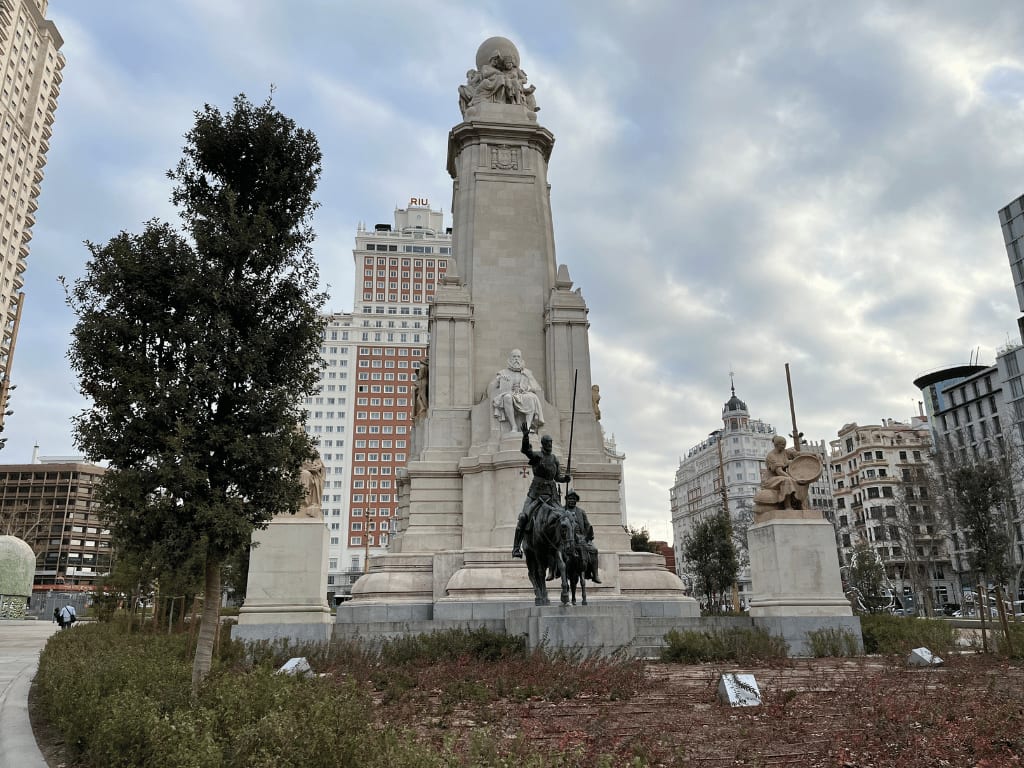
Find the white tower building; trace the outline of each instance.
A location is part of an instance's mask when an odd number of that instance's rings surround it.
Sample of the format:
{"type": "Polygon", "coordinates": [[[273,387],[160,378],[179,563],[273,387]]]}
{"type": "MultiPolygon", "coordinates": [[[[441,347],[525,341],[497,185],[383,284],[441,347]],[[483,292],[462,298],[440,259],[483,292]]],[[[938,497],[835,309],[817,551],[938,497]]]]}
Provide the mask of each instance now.
{"type": "MultiPolygon", "coordinates": [[[[712,515],[725,505],[737,530],[745,530],[751,519],[754,493],[759,489],[764,458],[771,449],[771,442],[776,433],[773,426],[758,419],[752,419],[746,403],[739,399],[733,385],[730,399],[724,404],[722,412],[723,427],[711,433],[708,438],[690,449],[680,463],[670,494],[675,557],[679,574],[687,582],[682,543],[695,524],[712,515]]],[[[742,600],[750,592],[750,577],[748,569],[743,567],[738,580],[742,600]]]]}
{"type": "Polygon", "coordinates": [[[46,19],[47,0],[7,0],[0,3],[0,70],[3,78],[0,106],[2,121],[0,128],[0,178],[2,182],[4,206],[0,214],[0,364],[0,426],[1,430],[11,385],[10,373],[25,295],[21,290],[25,272],[41,183],[65,60],[59,50],[64,42],[53,22],[46,19]]]}
{"type": "Polygon", "coordinates": [[[451,234],[444,226],[443,211],[431,209],[427,198],[411,198],[408,207],[394,211],[394,224],[378,224],[371,230],[361,225],[357,228],[354,247],[355,274],[353,312],[327,315],[322,346],[323,366],[319,394],[307,400],[307,431],[317,439],[326,470],[322,506],[330,534],[327,587],[337,595],[348,595],[355,580],[364,573],[369,557],[384,552],[397,525],[396,471],[407,463],[417,374],[428,344],[427,319],[436,288],[451,259],[451,234]]]}

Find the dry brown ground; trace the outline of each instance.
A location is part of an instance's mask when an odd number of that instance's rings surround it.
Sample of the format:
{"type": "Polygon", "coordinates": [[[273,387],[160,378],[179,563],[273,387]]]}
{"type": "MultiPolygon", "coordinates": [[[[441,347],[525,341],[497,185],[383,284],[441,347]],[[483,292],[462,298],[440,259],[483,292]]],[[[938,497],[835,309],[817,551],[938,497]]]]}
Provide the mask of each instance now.
{"type": "Polygon", "coordinates": [[[584,756],[580,765],[596,764],[600,753],[614,753],[611,765],[628,765],[634,757],[642,757],[646,766],[843,766],[847,768],[931,768],[936,766],[998,768],[1019,765],[1024,747],[1024,669],[985,657],[971,656],[951,659],[948,666],[932,669],[908,669],[897,660],[866,659],[852,660],[825,659],[788,662],[785,666],[739,668],[734,666],[649,664],[643,691],[626,702],[583,698],[557,702],[532,700],[491,705],[482,716],[479,710],[458,707],[445,718],[433,718],[420,730],[426,738],[437,738],[456,729],[485,726],[507,737],[524,734],[556,751],[579,750],[584,756]],[[730,708],[717,703],[716,690],[721,672],[754,673],[765,703],[758,708],[730,708]]]}

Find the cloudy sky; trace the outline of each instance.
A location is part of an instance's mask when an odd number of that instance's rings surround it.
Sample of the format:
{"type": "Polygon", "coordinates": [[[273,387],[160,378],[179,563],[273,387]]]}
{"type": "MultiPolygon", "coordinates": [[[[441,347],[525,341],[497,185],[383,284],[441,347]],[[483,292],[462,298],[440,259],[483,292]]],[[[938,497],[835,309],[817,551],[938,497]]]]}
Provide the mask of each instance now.
{"type": "Polygon", "coordinates": [[[918,410],[913,378],[932,368],[966,363],[974,350],[985,364],[1014,336],[1018,311],[996,211],[1024,191],[1024,15],[1016,2],[696,2],[641,0],[424,2],[315,0],[51,0],[49,13],[64,36],[67,61],[26,279],[27,299],[15,361],[5,461],[28,461],[35,443],[43,455],[74,454],[69,418],[84,407],[65,356],[73,319],[57,277],[81,277],[87,253],[82,241],[104,242],[121,230],[138,231],[149,217],[174,218],[165,171],[176,163],[194,111],[206,103],[226,107],[239,91],[260,102],[274,86],[276,105],[319,137],[324,154],[316,250],[333,311],[352,310],[352,241],[358,223],[390,222],[394,207],[417,195],[448,211],[452,186],[445,169],[447,131],[460,120],[456,92],[483,39],[498,34],[515,40],[541,106],[540,121],[557,136],[549,173],[557,252],[590,306],[593,378],[601,387],[603,422],[625,453],[630,521],[670,538],[668,491],[680,456],[718,426],[731,372],[752,414],[790,431],[784,364],[791,363],[800,427],[811,440],[831,439],[847,421],[906,420],[918,410]]]}

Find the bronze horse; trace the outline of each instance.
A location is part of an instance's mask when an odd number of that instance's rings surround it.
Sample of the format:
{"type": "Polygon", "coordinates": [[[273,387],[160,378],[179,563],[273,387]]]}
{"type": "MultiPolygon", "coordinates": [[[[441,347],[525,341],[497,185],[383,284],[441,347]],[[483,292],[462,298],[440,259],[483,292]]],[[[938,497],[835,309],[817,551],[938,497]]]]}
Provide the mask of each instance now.
{"type": "Polygon", "coordinates": [[[529,577],[535,593],[535,605],[542,606],[551,604],[547,591],[546,576],[550,569],[561,581],[561,604],[569,604],[569,586],[563,554],[563,543],[567,529],[571,536],[572,524],[565,517],[560,507],[538,500],[533,516],[532,524],[523,541],[523,548],[529,577]]]}

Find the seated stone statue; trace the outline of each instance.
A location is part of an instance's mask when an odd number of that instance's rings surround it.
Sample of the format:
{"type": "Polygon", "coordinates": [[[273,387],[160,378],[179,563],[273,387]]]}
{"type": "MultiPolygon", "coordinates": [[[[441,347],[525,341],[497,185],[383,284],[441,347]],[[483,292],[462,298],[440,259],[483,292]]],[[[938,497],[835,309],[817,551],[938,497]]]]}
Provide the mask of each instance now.
{"type": "Polygon", "coordinates": [[[459,86],[459,105],[462,116],[465,117],[466,111],[472,103],[473,99],[481,81],[481,74],[475,69],[471,69],[467,71],[467,83],[459,86]]]}
{"type": "Polygon", "coordinates": [[[466,83],[459,86],[459,107],[464,119],[470,108],[486,103],[511,104],[522,106],[531,112],[539,111],[535,95],[535,86],[529,84],[527,74],[519,68],[519,53],[511,42],[502,38],[492,38],[483,44],[477,54],[476,68],[468,70],[466,83]]]}
{"type": "Polygon", "coordinates": [[[544,424],[541,398],[542,390],[532,373],[525,365],[521,351],[515,348],[509,355],[506,368],[498,371],[490,389],[494,417],[499,424],[504,424],[508,434],[518,435],[525,427],[531,431],[535,431],[544,424]]]}
{"type": "Polygon", "coordinates": [[[777,434],[773,439],[773,448],[765,458],[766,467],[761,486],[754,499],[756,504],[788,510],[800,510],[806,507],[810,482],[817,478],[808,479],[804,477],[794,478],[790,471],[792,461],[802,456],[811,456],[807,454],[802,454],[793,449],[786,449],[786,438],[777,434]]]}

